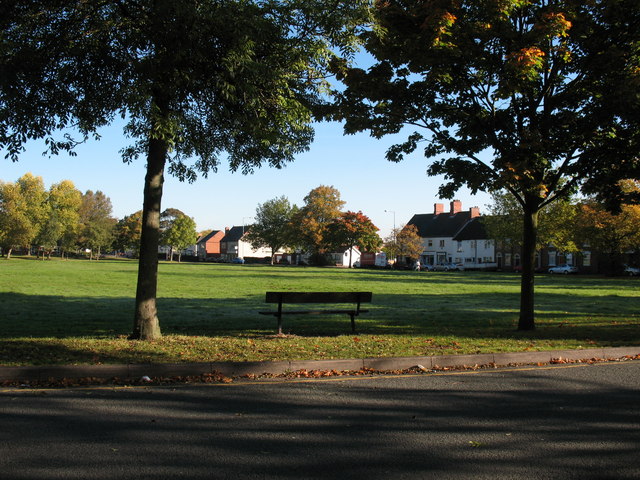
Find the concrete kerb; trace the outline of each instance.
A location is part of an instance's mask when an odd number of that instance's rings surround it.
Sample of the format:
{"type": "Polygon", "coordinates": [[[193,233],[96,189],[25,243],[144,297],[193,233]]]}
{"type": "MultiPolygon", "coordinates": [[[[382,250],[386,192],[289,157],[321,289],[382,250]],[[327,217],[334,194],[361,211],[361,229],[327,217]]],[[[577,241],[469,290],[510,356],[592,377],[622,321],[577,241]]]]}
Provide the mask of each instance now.
{"type": "Polygon", "coordinates": [[[220,374],[231,377],[247,375],[282,374],[303,370],[338,371],[357,371],[364,368],[379,371],[405,370],[420,365],[426,369],[435,369],[439,367],[470,367],[486,365],[506,366],[511,365],[544,364],[561,361],[572,361],[594,359],[615,359],[640,355],[640,346],[634,347],[601,348],[593,349],[550,351],[437,356],[352,359],[340,360],[257,362],[211,362],[184,364],[139,364],[107,365],[0,367],[0,381],[45,381],[50,379],[101,378],[139,379],[144,376],[152,377],[162,377],[197,376],[205,374],[220,374]]]}

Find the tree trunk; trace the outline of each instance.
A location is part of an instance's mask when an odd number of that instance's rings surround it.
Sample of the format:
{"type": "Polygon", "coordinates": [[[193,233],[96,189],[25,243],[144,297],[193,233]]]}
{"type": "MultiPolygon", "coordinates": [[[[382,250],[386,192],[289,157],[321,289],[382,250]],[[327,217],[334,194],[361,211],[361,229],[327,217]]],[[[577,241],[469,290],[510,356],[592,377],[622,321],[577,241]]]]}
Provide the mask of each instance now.
{"type": "Polygon", "coordinates": [[[161,337],[156,301],[157,291],[158,263],[158,249],[160,233],[160,224],[161,202],[164,177],[164,170],[168,149],[166,141],[159,139],[150,139],[147,161],[147,171],[145,180],[140,248],[134,328],[130,338],[144,340],[153,340],[161,337]]]}
{"type": "Polygon", "coordinates": [[[535,329],[534,311],[534,281],[535,257],[538,223],[538,209],[536,209],[525,206],[524,211],[524,221],[522,251],[522,265],[520,315],[519,319],[518,330],[526,331],[535,329]]]}
{"type": "Polygon", "coordinates": [[[10,259],[12,251],[12,247],[10,247],[7,251],[6,257],[8,261],[10,259]]]}

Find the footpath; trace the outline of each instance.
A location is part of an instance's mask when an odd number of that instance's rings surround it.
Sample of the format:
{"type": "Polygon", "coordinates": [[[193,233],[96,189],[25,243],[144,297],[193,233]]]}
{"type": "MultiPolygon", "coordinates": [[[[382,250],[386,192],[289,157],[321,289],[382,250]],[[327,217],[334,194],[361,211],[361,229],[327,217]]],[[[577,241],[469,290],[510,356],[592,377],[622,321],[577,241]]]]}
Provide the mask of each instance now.
{"type": "Polygon", "coordinates": [[[640,359],[640,346],[630,347],[596,348],[594,349],[460,355],[378,358],[306,361],[250,362],[213,362],[170,364],[124,364],[90,365],[38,366],[14,367],[0,366],[0,383],[11,384],[18,382],[34,383],[65,379],[87,378],[94,379],[144,380],[149,381],[160,378],[164,379],[205,376],[220,376],[228,378],[287,375],[297,372],[376,372],[404,371],[413,369],[417,371],[432,371],[461,368],[477,368],[556,364],[563,363],[607,361],[640,359]]]}

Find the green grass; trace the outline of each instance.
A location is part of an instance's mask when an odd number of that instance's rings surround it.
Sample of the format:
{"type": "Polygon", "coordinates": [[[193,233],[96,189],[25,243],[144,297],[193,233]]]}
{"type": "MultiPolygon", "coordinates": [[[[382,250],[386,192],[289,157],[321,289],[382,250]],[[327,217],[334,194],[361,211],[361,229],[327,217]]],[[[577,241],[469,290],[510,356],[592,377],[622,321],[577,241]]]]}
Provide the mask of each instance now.
{"type": "Polygon", "coordinates": [[[494,272],[410,272],[240,265],[160,263],[158,302],[163,338],[156,342],[137,342],[126,340],[132,328],[137,262],[123,260],[87,261],[14,258],[0,261],[0,365],[76,364],[140,362],[229,361],[356,358],[372,356],[401,356],[506,352],[590,348],[599,346],[640,345],[640,279],[587,276],[559,276],[541,275],[536,278],[536,305],[537,329],[532,332],[517,332],[520,275],[494,272]],[[358,335],[351,334],[348,316],[287,316],[284,320],[285,337],[275,337],[275,318],[256,314],[269,306],[263,302],[266,290],[373,291],[373,303],[367,306],[370,312],[357,319],[358,335]]]}

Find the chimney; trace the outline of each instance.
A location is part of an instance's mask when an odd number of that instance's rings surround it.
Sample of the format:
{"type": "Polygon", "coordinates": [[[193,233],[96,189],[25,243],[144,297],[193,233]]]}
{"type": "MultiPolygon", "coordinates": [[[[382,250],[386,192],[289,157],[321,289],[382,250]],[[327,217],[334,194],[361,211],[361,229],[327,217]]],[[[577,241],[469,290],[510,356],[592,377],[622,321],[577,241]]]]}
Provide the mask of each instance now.
{"type": "Polygon", "coordinates": [[[453,215],[460,212],[462,209],[462,202],[459,200],[453,200],[450,204],[450,214],[453,215]]]}
{"type": "Polygon", "coordinates": [[[225,233],[228,233],[230,229],[230,227],[225,227],[225,233]]]}
{"type": "Polygon", "coordinates": [[[444,212],[444,204],[440,203],[435,203],[434,206],[434,215],[436,215],[440,214],[444,212]]]}
{"type": "Polygon", "coordinates": [[[475,218],[480,216],[480,214],[479,207],[475,206],[470,208],[470,218],[475,218]]]}

